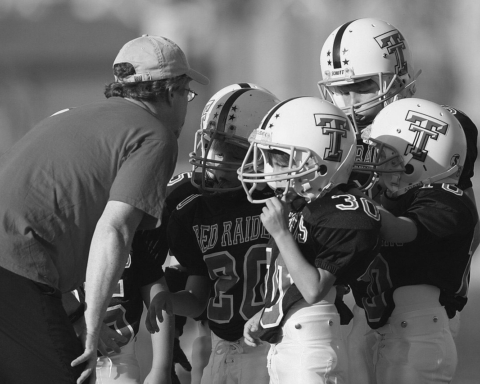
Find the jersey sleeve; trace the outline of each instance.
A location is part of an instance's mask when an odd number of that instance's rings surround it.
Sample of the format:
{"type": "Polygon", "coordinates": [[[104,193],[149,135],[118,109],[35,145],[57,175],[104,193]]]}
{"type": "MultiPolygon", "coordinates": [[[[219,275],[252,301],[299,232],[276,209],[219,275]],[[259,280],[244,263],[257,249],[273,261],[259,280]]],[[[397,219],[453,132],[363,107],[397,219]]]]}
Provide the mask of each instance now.
{"type": "Polygon", "coordinates": [[[412,220],[416,223],[419,230],[419,236],[426,237],[433,239],[440,237],[445,237],[468,230],[472,224],[468,217],[470,217],[468,207],[458,200],[454,194],[443,190],[434,189],[432,190],[425,190],[419,193],[417,197],[404,215],[412,220]]]}
{"type": "Polygon", "coordinates": [[[135,258],[135,264],[136,268],[139,272],[138,277],[140,286],[144,286],[153,283],[165,275],[162,267],[165,262],[168,250],[167,242],[164,228],[162,226],[153,230],[136,231],[132,244],[132,251],[131,249],[132,258],[135,258]]]}
{"type": "Polygon", "coordinates": [[[378,246],[378,231],[371,229],[365,229],[361,230],[357,229],[339,228],[322,228],[318,227],[315,234],[317,238],[319,247],[316,251],[315,267],[327,270],[338,278],[342,275],[347,266],[350,266],[358,261],[371,256],[375,253],[373,252],[378,246]]]}
{"type": "Polygon", "coordinates": [[[203,260],[203,256],[192,228],[189,228],[182,222],[180,212],[176,210],[170,216],[167,232],[167,237],[171,255],[175,257],[181,265],[187,269],[189,275],[197,275],[208,276],[207,266],[203,260]]]}

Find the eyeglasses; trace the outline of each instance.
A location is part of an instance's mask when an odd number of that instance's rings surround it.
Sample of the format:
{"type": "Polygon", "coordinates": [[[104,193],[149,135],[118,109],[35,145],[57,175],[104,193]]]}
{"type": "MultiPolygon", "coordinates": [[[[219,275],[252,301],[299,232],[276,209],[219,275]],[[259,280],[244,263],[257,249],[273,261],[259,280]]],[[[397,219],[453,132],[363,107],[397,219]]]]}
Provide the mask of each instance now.
{"type": "Polygon", "coordinates": [[[188,93],[187,98],[188,102],[192,101],[198,94],[194,91],[188,88],[186,88],[184,89],[188,91],[188,93]]]}

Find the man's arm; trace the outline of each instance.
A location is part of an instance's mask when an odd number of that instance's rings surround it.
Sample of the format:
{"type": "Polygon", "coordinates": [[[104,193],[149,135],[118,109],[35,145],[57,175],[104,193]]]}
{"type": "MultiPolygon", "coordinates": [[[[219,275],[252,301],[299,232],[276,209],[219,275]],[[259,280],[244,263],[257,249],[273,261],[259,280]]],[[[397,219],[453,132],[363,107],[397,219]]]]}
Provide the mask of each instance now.
{"type": "Polygon", "coordinates": [[[108,201],[104,211],[96,226],[91,243],[87,269],[85,289],[86,293],[86,308],[85,317],[86,329],[81,337],[85,348],[84,353],[72,362],[72,367],[87,362],[87,366],[76,383],[82,383],[91,374],[90,382],[95,383],[96,351],[101,328],[108,304],[113,294],[114,289],[124,269],[135,231],[142,220],[144,212],[125,203],[114,201],[108,201]]]}
{"type": "MultiPolygon", "coordinates": [[[[163,324],[160,332],[151,334],[152,346],[153,353],[151,370],[145,379],[144,384],[169,384],[171,380],[172,355],[173,351],[174,323],[174,316],[163,313],[163,324]]],[[[168,292],[168,288],[164,277],[155,282],[141,288],[142,296],[146,306],[149,308],[151,301],[156,294],[160,292],[168,292]]]]}

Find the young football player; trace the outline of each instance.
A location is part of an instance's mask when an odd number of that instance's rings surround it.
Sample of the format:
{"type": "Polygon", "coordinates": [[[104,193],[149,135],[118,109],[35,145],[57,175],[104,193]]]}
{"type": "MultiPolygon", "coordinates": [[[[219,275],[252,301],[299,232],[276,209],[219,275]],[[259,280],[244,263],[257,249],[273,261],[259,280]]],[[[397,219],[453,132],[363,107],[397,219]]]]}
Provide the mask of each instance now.
{"type": "MultiPolygon", "coordinates": [[[[345,23],[334,30],[325,41],[320,54],[320,62],[322,79],[318,84],[321,95],[343,109],[351,118],[357,133],[357,146],[356,161],[371,161],[372,153],[361,137],[362,132],[370,125],[377,114],[387,105],[401,99],[413,97],[416,90],[416,79],[422,71],[415,72],[409,44],[402,33],[390,23],[375,18],[362,18],[345,23]]],[[[356,383],[374,384],[372,345],[374,339],[366,322],[360,299],[356,297],[353,308],[354,318],[352,328],[348,338],[350,368],[355,373],[356,383]]],[[[451,107],[443,106],[456,117],[461,124],[467,138],[467,153],[462,174],[457,185],[475,202],[471,179],[474,174],[474,165],[477,155],[477,129],[473,122],[462,112],[451,107]]],[[[381,182],[373,185],[377,175],[354,171],[351,177],[357,185],[370,187],[367,192],[369,196],[378,200],[382,189],[381,182]]],[[[477,228],[476,239],[472,244],[471,252],[475,251],[480,239],[479,228],[477,228]]],[[[452,328],[458,328],[458,314],[451,322],[452,328]]]]}
{"type": "MultiPolygon", "coordinates": [[[[269,92],[262,89],[240,89],[236,90],[218,91],[206,105],[202,116],[201,129],[197,132],[194,149],[190,156],[194,171],[200,173],[200,184],[196,186],[203,192],[179,203],[170,217],[168,232],[170,252],[187,270],[189,274],[185,290],[173,293],[163,293],[155,297],[146,320],[147,330],[158,332],[157,319],[162,320],[162,309],[184,316],[197,317],[206,309],[212,336],[212,349],[210,359],[203,373],[202,383],[268,383],[268,373],[266,367],[267,348],[253,348],[245,344],[242,337],[244,323],[263,306],[263,288],[266,269],[266,245],[270,236],[261,224],[260,217],[262,206],[250,204],[237,176],[237,171],[248,149],[248,136],[260,123],[262,118],[279,100],[269,92]]],[[[261,196],[272,196],[272,191],[266,188],[257,192],[261,196]]]]}
{"type": "MultiPolygon", "coordinates": [[[[169,276],[174,272],[172,268],[167,268],[164,274],[162,268],[168,254],[167,228],[171,213],[175,210],[177,205],[189,197],[199,195],[201,186],[207,189],[211,181],[207,180],[202,183],[200,173],[184,172],[172,177],[167,185],[165,202],[162,217],[162,225],[154,230],[138,231],[135,236],[132,245],[132,251],[121,279],[118,284],[117,289],[108,307],[105,322],[113,329],[126,338],[127,342],[118,342],[115,350],[107,349],[108,354],[98,358],[97,369],[97,378],[103,383],[140,383],[139,365],[134,352],[134,343],[142,314],[143,306],[142,296],[144,291],[150,296],[151,292],[142,284],[151,280],[150,275],[155,276],[162,281],[162,289],[167,289],[165,282],[174,289],[178,288],[171,282],[179,275],[169,276]]],[[[182,330],[182,320],[179,316],[175,318],[175,332],[179,333],[173,340],[173,356],[163,356],[158,351],[168,346],[171,352],[172,341],[154,342],[159,337],[159,333],[152,335],[153,351],[152,368],[147,378],[155,382],[161,367],[164,372],[166,363],[173,384],[180,382],[176,374],[174,364],[181,363],[187,370],[191,368],[180,348],[179,337],[182,330]],[[171,369],[169,363],[173,357],[173,365],[171,369]]],[[[224,88],[215,97],[237,91],[244,93],[248,91],[270,94],[268,91],[252,83],[237,83],[224,88]]],[[[199,380],[198,363],[204,360],[201,350],[191,356],[195,370],[193,380],[199,380]]],[[[242,123],[251,118],[252,112],[240,112],[242,123]]],[[[172,325],[164,323],[162,334],[172,325]]],[[[265,110],[274,104],[267,104],[265,110]]],[[[199,325],[199,330],[203,332],[203,327],[199,325]]],[[[274,99],[270,95],[267,100],[274,99]]]]}
{"type": "MultiPolygon", "coordinates": [[[[321,96],[337,105],[349,115],[356,129],[358,142],[356,160],[370,161],[371,155],[368,147],[361,139],[361,131],[371,124],[376,115],[387,105],[397,100],[413,97],[416,91],[416,81],[422,70],[415,73],[412,56],[408,42],[399,30],[388,22],[373,18],[362,18],[345,23],[334,30],[325,41],[320,54],[320,63],[322,79],[318,84],[321,96]]],[[[467,155],[463,172],[458,185],[474,200],[471,179],[474,173],[474,163],[477,156],[477,139],[478,131],[474,123],[462,112],[449,106],[443,106],[459,120],[467,138],[467,155]]],[[[354,176],[360,176],[355,171],[354,176]]]]}
{"type": "Polygon", "coordinates": [[[263,202],[251,194],[258,183],[267,183],[278,195],[267,200],[260,218],[272,237],[267,250],[270,258],[264,309],[246,323],[244,333],[246,345],[259,345],[259,338],[271,344],[268,360],[270,384],[299,382],[309,384],[348,383],[348,362],[340,324],[340,317],[335,305],[336,285],[346,285],[361,276],[376,254],[379,243],[380,215],[376,207],[361,194],[353,195],[348,193],[346,184],[353,166],[355,155],[355,133],[346,115],[336,106],[318,98],[300,97],[283,102],[272,109],[250,139],[251,147],[239,172],[239,176],[252,202],[263,202]],[[248,158],[253,153],[252,163],[248,158]]]}
{"type": "Polygon", "coordinates": [[[418,383],[448,383],[452,380],[457,362],[456,350],[449,326],[449,318],[465,306],[468,287],[471,256],[470,247],[478,218],[475,205],[457,185],[466,156],[466,139],[460,124],[451,113],[433,102],[411,98],[397,101],[381,111],[373,122],[368,139],[375,161],[360,163],[378,173],[386,189],[381,204],[393,214],[386,214],[382,207],[382,250],[359,281],[366,285],[367,296],[362,299],[368,323],[375,331],[377,340],[374,351],[374,361],[376,382],[397,384],[418,383]]]}

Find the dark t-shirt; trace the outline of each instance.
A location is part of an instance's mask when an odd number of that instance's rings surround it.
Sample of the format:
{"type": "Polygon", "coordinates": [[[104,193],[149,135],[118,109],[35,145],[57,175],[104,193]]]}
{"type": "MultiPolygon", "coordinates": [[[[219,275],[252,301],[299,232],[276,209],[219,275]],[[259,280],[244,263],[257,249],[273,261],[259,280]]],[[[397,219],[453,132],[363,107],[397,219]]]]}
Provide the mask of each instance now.
{"type": "Polygon", "coordinates": [[[476,223],[478,219],[476,209],[471,200],[457,187],[445,184],[433,184],[410,190],[394,202],[384,203],[393,215],[409,217],[417,226],[418,234],[414,241],[407,243],[393,243],[383,242],[380,253],[359,281],[366,286],[361,291],[367,292],[362,302],[371,328],[377,328],[383,326],[394,310],[393,293],[396,288],[410,285],[429,284],[441,289],[440,301],[451,317],[465,305],[468,286],[471,255],[469,251],[476,223]]]}
{"type": "Polygon", "coordinates": [[[147,213],[144,224],[153,227],[159,224],[162,212],[166,185],[174,170],[178,150],[176,136],[152,114],[139,106],[121,98],[111,98],[102,102],[71,109],[54,115],[39,123],[0,158],[0,182],[2,186],[0,197],[0,240],[2,246],[0,252],[0,266],[32,280],[58,288],[65,293],[83,283],[91,239],[96,225],[108,201],[112,200],[124,202],[147,213]]]}

